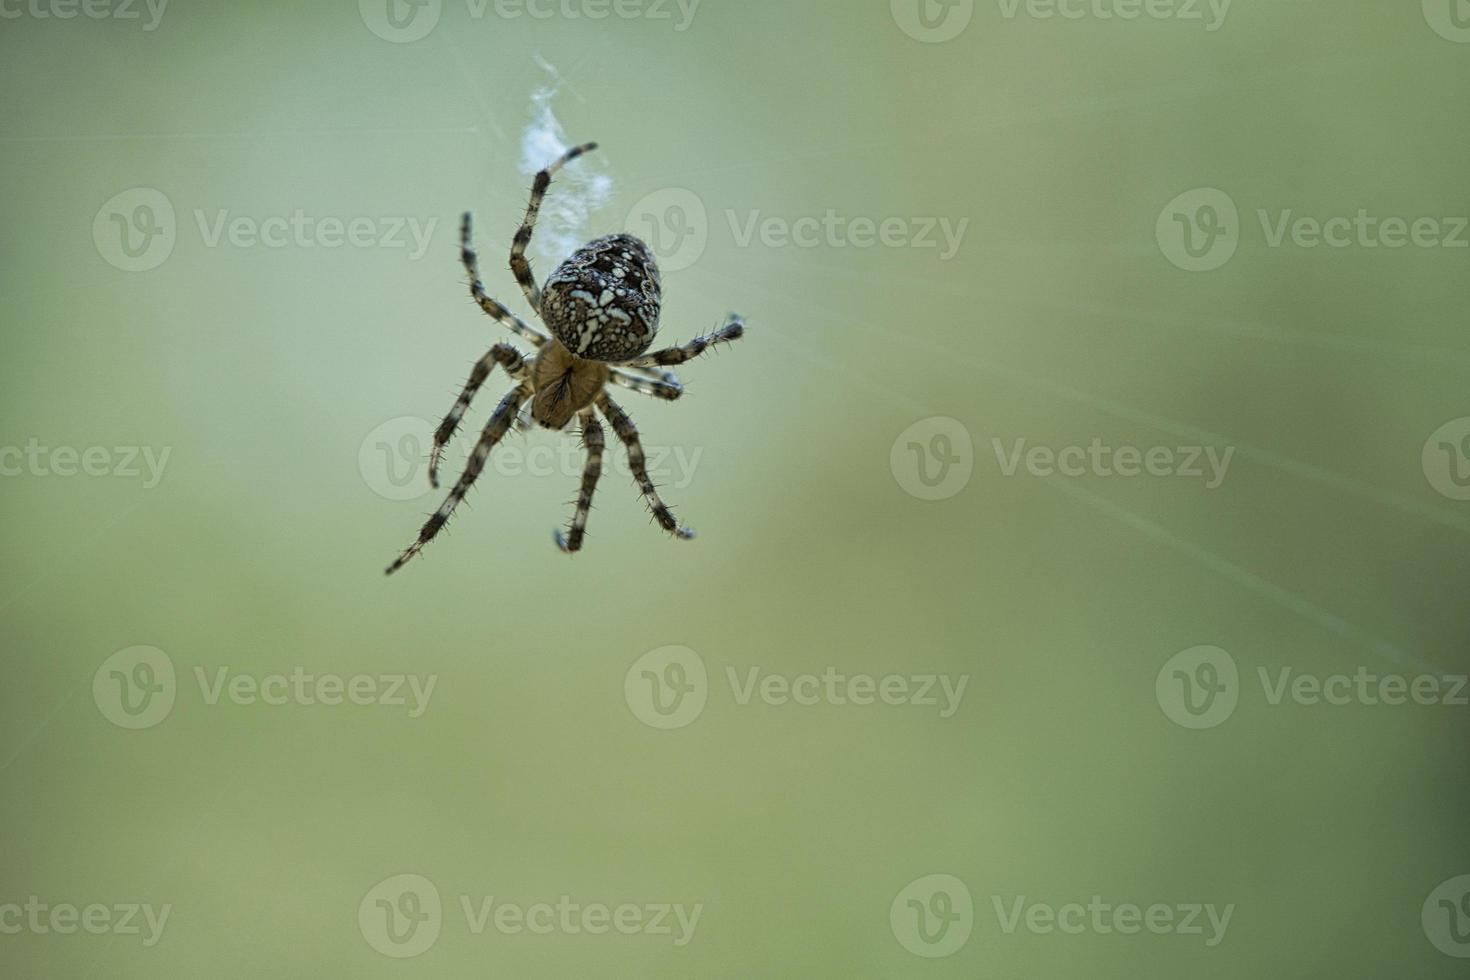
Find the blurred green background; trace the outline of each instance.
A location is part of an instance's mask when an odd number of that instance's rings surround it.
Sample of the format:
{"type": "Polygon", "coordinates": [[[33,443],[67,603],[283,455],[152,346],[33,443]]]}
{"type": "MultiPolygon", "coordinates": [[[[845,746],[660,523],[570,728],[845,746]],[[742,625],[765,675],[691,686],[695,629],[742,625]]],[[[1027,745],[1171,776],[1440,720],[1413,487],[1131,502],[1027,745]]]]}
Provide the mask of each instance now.
{"type": "MultiPolygon", "coordinates": [[[[1273,703],[1258,673],[1420,675],[1470,670],[1466,611],[1470,386],[1465,248],[1273,245],[1260,216],[1449,219],[1470,214],[1465,5],[1252,3],[1130,19],[1008,3],[674,2],[207,4],[66,7],[64,0],[6,0],[0,25],[0,251],[3,720],[0,724],[0,971],[9,976],[1028,977],[1462,976],[1470,938],[1467,760],[1466,706],[1273,703]],[[528,316],[504,258],[526,203],[521,138],[547,85],[567,138],[604,146],[571,169],[612,178],[612,196],[574,232],[647,234],[667,258],[662,342],[679,343],[740,311],[748,338],[683,370],[689,394],[676,405],[620,394],[651,446],[692,465],[660,476],[698,540],[675,543],[652,526],[624,469],[603,477],[586,552],[568,560],[549,538],[569,514],[580,462],[529,465],[570,435],[514,435],[449,529],[398,577],[381,574],[437,501],[424,484],[422,431],[445,411],[474,359],[506,334],[469,302],[457,258],[457,216],[473,209],[487,288],[528,316]],[[702,906],[693,937],[473,929],[461,905],[493,902],[702,906]],[[1234,454],[1218,488],[1190,476],[1066,474],[1004,464],[1019,439],[1028,447],[1207,447],[1234,454]],[[1000,921],[1024,904],[1233,905],[1226,935],[1048,931],[1000,921]],[[227,676],[435,677],[428,706],[241,703],[200,689],[227,676]],[[762,675],[966,678],[959,708],[742,695],[751,668],[762,675]],[[145,903],[171,909],[161,936],[37,928],[20,908],[145,903]],[[1177,674],[1170,658],[1204,644],[1239,668],[1201,728],[1178,723],[1177,674]],[[443,903],[417,943],[384,926],[398,875],[422,876],[443,903]],[[140,728],[118,709],[142,648],[177,689],[140,728]],[[678,645],[691,707],[675,729],[639,693],[679,676],[660,651],[678,645]],[[1223,228],[1198,272],[1170,227],[1223,228]],[[316,223],[268,248],[249,233],[298,211],[316,223]],[[930,222],[965,229],[954,255],[921,244],[930,222]],[[854,247],[855,219],[892,220],[888,241],[854,247]],[[786,242],[780,230],[832,212],[834,228],[786,242]],[[969,896],[974,926],[933,918],[969,896]],[[922,893],[928,875],[951,875],[948,897],[922,893]],[[429,229],[422,255],[394,224],[429,229]]],[[[497,373],[468,421],[476,432],[507,383],[497,373]]]]}

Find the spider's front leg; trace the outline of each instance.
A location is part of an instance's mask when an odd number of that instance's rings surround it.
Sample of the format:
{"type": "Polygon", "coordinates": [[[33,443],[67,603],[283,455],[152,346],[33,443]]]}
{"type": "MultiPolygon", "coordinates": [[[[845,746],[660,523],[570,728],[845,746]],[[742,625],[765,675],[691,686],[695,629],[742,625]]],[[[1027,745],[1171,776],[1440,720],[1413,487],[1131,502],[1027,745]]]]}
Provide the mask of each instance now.
{"type": "Polygon", "coordinates": [[[487,294],[479,274],[477,254],[471,244],[471,215],[467,211],[463,217],[461,233],[461,260],[469,276],[471,295],[484,312],[538,348],[545,344],[549,338],[522,320],[501,303],[487,294]]]}
{"type": "Polygon", "coordinates": [[[457,430],[464,415],[495,363],[502,364],[513,380],[522,381],[527,373],[527,366],[520,353],[508,344],[496,344],[475,366],[459,397],[435,433],[429,464],[429,475],[430,485],[435,488],[439,487],[438,470],[444,448],[457,430]]]}
{"type": "Polygon", "coordinates": [[[605,448],[604,430],[590,409],[581,412],[583,442],[588,452],[574,517],[567,536],[558,531],[554,535],[557,545],[565,553],[575,553],[581,549],[593,496],[601,474],[603,453],[605,448]]]}
{"type": "Polygon", "coordinates": [[[523,382],[505,396],[485,427],[461,477],[442,505],[425,523],[418,538],[385,572],[390,575],[397,571],[421,551],[426,544],[434,538],[447,522],[455,509],[479,476],[492,449],[501,441],[513,422],[520,407],[532,394],[531,388],[523,382]]]}
{"type": "Polygon", "coordinates": [[[510,261],[511,270],[520,284],[533,309],[539,314],[541,310],[541,291],[536,282],[525,253],[531,239],[542,202],[553,177],[560,169],[580,156],[597,148],[597,143],[588,143],[570,149],[559,159],[537,174],[534,180],[530,201],[524,219],[513,240],[510,261]]]}
{"type": "Polygon", "coordinates": [[[679,525],[673,514],[661,499],[647,471],[644,453],[637,429],[631,418],[603,391],[597,397],[596,403],[626,448],[630,468],[650,509],[659,525],[677,538],[686,540],[695,537],[693,530],[679,525]]]}
{"type": "Polygon", "coordinates": [[[665,349],[623,362],[618,366],[632,368],[647,368],[679,365],[697,357],[716,345],[733,341],[744,336],[745,320],[737,314],[731,314],[723,326],[711,334],[696,338],[684,345],[665,349]]]}

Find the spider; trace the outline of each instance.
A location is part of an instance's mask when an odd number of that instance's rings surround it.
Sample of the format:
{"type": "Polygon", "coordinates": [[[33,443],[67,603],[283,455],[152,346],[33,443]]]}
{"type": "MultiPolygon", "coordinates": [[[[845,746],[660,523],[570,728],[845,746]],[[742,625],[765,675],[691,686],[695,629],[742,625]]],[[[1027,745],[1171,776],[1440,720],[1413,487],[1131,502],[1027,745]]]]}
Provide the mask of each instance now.
{"type": "Polygon", "coordinates": [[[607,393],[608,382],[671,402],[683,395],[682,383],[668,368],[693,359],[714,346],[743,337],[744,319],[732,313],[721,328],[686,344],[645,354],[657,332],[661,300],[661,279],[652,250],[630,234],[613,234],[589,242],[561,264],[539,288],[525,254],[551,178],[563,167],[598,146],[592,142],[572,149],[536,175],[526,215],[513,241],[509,265],[532,308],[550,330],[550,337],[534,328],[486,293],[478,272],[478,259],[471,245],[471,214],[464,214],[461,232],[461,259],[469,275],[471,295],[484,312],[538,349],[529,361],[511,344],[498,343],[475,365],[459,397],[435,433],[429,463],[430,485],[437,488],[439,460],[477,392],[498,363],[517,384],[496,407],[448,498],[426,521],[416,541],[385,571],[390,575],[404,566],[438,534],[481,473],[489,455],[529,405],[529,420],[551,430],[562,430],[577,416],[587,456],[575,511],[566,535],[558,528],[553,538],[564,553],[581,550],[592,499],[600,476],[606,436],[597,415],[604,417],[626,448],[631,471],[658,525],[678,539],[690,539],[695,532],[680,525],[662,500],[648,474],[638,432],[630,417],[607,393]]]}

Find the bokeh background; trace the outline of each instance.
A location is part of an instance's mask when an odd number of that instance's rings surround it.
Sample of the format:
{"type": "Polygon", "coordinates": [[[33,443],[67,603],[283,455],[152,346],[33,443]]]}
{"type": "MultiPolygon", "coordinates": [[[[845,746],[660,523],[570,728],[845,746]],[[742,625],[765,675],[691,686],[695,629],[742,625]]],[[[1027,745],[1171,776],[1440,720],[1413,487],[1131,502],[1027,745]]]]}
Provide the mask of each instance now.
{"type": "MultiPolygon", "coordinates": [[[[1260,216],[1436,218],[1440,244],[1470,210],[1463,96],[1470,69],[1466,3],[1178,5],[1124,20],[1131,7],[925,1],[629,3],[169,3],[163,8],[16,0],[0,20],[0,439],[3,499],[0,904],[170,906],[162,935],[63,933],[0,908],[0,971],[9,976],[1028,977],[1462,976],[1470,938],[1466,706],[1273,701],[1260,676],[1465,674],[1470,381],[1465,244],[1273,245],[1260,216]],[[687,366],[681,403],[620,397],[670,465],[659,479],[699,539],[675,543],[652,526],[624,469],[603,478],[586,552],[570,560],[553,547],[580,465],[549,454],[570,435],[515,435],[449,530],[398,577],[381,574],[438,499],[425,488],[422,434],[501,330],[469,302],[457,258],[457,216],[472,209],[489,290],[529,316],[504,260],[530,185],[521,151],[549,110],[569,140],[602,142],[551,194],[607,177],[609,194],[560,235],[636,230],[666,256],[663,341],[680,342],[742,312],[748,338],[687,366]],[[693,937],[474,931],[461,906],[493,902],[702,906],[693,937]],[[1096,897],[1105,904],[1234,906],[1225,935],[1163,934],[1004,928],[995,904],[1056,909],[1096,897]],[[207,695],[222,676],[434,677],[427,706],[270,704],[207,695]],[[967,684],[959,708],[742,697],[748,677],[822,675],[941,676],[967,684]],[[1208,447],[1232,454],[1224,480],[1003,466],[1020,439],[1026,447],[1208,447]],[[311,228],[262,245],[250,231],[300,212],[311,228]],[[854,219],[896,220],[886,243],[853,246],[854,219]],[[780,230],[832,213],[836,231],[786,242],[780,230]],[[925,246],[924,224],[964,229],[956,250],[925,246]]],[[[497,374],[468,423],[476,432],[506,384],[497,374]]],[[[538,276],[554,266],[555,228],[537,241],[538,276]]]]}

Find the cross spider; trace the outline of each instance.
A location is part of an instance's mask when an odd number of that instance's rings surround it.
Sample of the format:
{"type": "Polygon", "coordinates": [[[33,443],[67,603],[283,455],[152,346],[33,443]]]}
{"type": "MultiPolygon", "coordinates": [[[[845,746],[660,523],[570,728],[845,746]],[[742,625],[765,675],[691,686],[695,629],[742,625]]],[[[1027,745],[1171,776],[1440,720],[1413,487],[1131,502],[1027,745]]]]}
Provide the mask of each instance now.
{"type": "Polygon", "coordinates": [[[457,430],[469,405],[496,363],[518,384],[502,400],[483,431],[461,477],[439,509],[426,521],[417,540],[386,571],[390,575],[411,560],[443,527],[480,474],[492,449],[502,440],[529,400],[529,419],[549,429],[561,430],[577,415],[587,456],[574,517],[566,535],[556,530],[555,543],[567,554],[580,550],[606,444],[599,411],[626,447],[631,471],[659,526],[679,539],[693,538],[693,531],[678,524],[649,477],[636,426],[605,389],[608,382],[671,401],[684,393],[679,379],[665,368],[689,361],[715,345],[741,338],[745,321],[733,313],[719,330],[680,346],[644,354],[656,335],[661,303],[661,279],[650,247],[630,234],[614,234],[589,242],[560,265],[540,289],[525,255],[545,193],[554,175],[564,166],[598,145],[590,143],[573,148],[536,175],[526,216],[513,241],[509,265],[532,307],[550,330],[551,337],[539,332],[485,292],[471,245],[471,215],[463,215],[461,257],[470,278],[470,293],[482,310],[539,349],[529,362],[511,344],[496,344],[475,366],[459,397],[435,433],[429,466],[430,486],[438,487],[438,467],[445,445],[457,430]]]}

